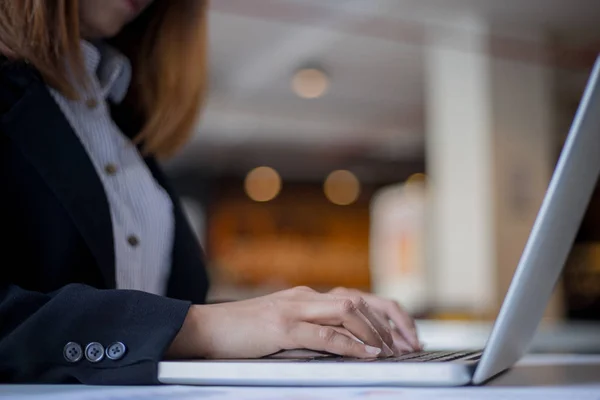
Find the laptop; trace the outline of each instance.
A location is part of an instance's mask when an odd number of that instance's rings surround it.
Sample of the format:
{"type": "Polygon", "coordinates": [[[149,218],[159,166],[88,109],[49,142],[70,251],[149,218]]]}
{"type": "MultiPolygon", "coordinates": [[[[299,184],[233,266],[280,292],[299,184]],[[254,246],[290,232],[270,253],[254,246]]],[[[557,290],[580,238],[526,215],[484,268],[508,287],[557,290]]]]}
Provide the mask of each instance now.
{"type": "Polygon", "coordinates": [[[220,360],[166,361],[158,364],[158,380],[167,384],[262,386],[448,386],[479,385],[513,366],[525,353],[541,319],[550,296],[566,261],[600,173],[600,56],[595,64],[558,162],[512,281],[485,347],[482,351],[445,352],[418,352],[397,357],[363,360],[316,353],[285,357],[271,357],[258,359],[220,360]]]}

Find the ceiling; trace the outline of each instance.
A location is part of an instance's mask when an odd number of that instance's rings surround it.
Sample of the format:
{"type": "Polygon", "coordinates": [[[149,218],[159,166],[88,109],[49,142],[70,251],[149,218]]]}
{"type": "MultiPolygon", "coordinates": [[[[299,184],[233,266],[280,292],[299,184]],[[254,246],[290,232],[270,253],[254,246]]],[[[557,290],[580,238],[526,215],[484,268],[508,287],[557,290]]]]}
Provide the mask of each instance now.
{"type": "Polygon", "coordinates": [[[169,168],[198,168],[210,174],[242,174],[256,165],[272,165],[288,176],[310,179],[334,168],[350,168],[360,172],[366,178],[389,180],[423,169],[424,121],[424,59],[428,37],[433,34],[453,35],[469,28],[465,21],[485,21],[495,44],[491,49],[499,57],[527,57],[538,44],[541,32],[557,55],[553,60],[577,86],[600,45],[600,3],[595,0],[314,0],[213,0],[209,17],[211,89],[196,135],[182,154],[167,164],[169,168]],[[323,69],[331,79],[329,89],[322,98],[306,100],[294,95],[290,85],[292,76],[300,68],[314,66],[323,69]]]}

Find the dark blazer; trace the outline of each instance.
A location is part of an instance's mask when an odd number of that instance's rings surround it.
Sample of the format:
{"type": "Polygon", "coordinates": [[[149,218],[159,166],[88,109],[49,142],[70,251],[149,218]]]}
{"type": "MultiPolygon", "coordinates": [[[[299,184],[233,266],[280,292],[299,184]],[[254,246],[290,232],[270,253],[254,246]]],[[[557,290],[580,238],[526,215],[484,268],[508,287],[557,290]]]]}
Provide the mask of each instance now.
{"type": "MultiPolygon", "coordinates": [[[[80,382],[88,384],[157,384],[157,364],[180,328],[191,303],[204,303],[208,283],[200,247],[182,212],[181,205],[156,161],[152,157],[145,160],[154,177],[169,193],[174,205],[175,233],[167,298],[136,291],[115,290],[115,259],[109,206],[100,180],[86,152],[37,72],[28,65],[0,59],[0,176],[2,188],[0,215],[2,237],[0,248],[0,382],[80,382]],[[117,361],[106,358],[94,363],[84,357],[78,362],[69,362],[63,353],[68,342],[78,343],[84,351],[87,344],[97,342],[106,348],[117,341],[126,345],[125,355],[117,361]]],[[[112,115],[125,134],[132,135],[137,127],[127,115],[112,115]]]]}

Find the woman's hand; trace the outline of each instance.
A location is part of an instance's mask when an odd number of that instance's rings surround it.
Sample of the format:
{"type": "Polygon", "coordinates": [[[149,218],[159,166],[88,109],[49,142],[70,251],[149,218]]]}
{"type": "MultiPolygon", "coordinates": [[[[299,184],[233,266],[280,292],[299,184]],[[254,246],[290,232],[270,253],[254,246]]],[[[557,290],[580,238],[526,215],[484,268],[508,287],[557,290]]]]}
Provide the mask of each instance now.
{"type": "Polygon", "coordinates": [[[359,296],[365,301],[380,320],[382,324],[384,324],[390,328],[393,339],[393,350],[397,353],[403,353],[421,350],[422,346],[419,341],[414,321],[406,311],[395,301],[383,298],[376,295],[359,291],[354,289],[340,288],[336,288],[328,293],[344,296],[359,296]]]}
{"type": "Polygon", "coordinates": [[[182,328],[166,353],[166,358],[256,358],[272,354],[282,350],[307,349],[328,352],[349,357],[370,358],[393,355],[393,339],[390,326],[372,311],[372,307],[362,296],[352,293],[319,293],[309,288],[299,287],[244,301],[209,305],[195,305],[191,307],[182,328]]]}

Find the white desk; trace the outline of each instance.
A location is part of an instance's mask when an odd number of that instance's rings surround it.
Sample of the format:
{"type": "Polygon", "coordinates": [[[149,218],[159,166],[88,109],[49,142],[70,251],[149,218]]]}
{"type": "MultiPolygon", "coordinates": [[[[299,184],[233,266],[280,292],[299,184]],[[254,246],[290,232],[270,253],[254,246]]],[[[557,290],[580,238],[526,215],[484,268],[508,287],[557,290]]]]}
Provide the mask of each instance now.
{"type": "Polygon", "coordinates": [[[243,400],[270,400],[289,399],[298,400],[389,399],[416,400],[439,399],[448,400],[469,399],[506,400],[511,399],[560,400],[600,400],[600,355],[530,355],[525,358],[514,368],[481,387],[449,388],[275,388],[184,387],[180,386],[138,387],[96,387],[76,385],[64,386],[32,385],[28,386],[16,385],[0,386],[0,399],[23,400],[36,400],[40,399],[55,400],[243,400]]]}

